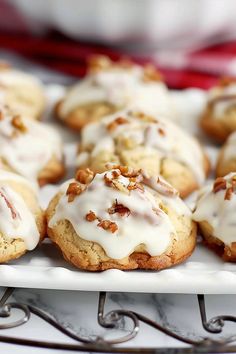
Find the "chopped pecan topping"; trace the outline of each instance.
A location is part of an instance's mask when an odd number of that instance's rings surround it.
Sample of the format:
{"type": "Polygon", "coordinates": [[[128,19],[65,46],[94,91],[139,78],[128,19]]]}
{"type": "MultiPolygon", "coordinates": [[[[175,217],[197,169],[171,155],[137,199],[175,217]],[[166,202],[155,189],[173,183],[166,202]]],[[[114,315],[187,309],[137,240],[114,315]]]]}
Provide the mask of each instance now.
{"type": "Polygon", "coordinates": [[[143,80],[146,81],[162,81],[163,79],[162,75],[161,74],[156,68],[153,64],[148,64],[144,66],[143,75],[143,80]]]}
{"type": "Polygon", "coordinates": [[[17,115],[13,117],[11,121],[12,126],[14,127],[23,133],[25,133],[27,130],[27,128],[23,122],[20,116],[21,115],[17,115]]]}
{"type": "Polygon", "coordinates": [[[108,131],[112,131],[114,130],[120,125],[129,123],[129,122],[126,118],[122,117],[117,117],[116,119],[111,122],[107,125],[107,129],[108,131]]]}
{"type": "Polygon", "coordinates": [[[157,119],[156,120],[153,116],[145,114],[146,113],[140,112],[131,112],[131,115],[136,118],[140,119],[146,122],[152,123],[156,123],[158,122],[157,119]]]}
{"type": "Polygon", "coordinates": [[[19,217],[19,214],[14,207],[7,198],[5,194],[4,193],[3,187],[0,191],[0,195],[4,200],[8,208],[10,209],[11,213],[12,219],[17,219],[15,218],[19,217]]]}
{"type": "Polygon", "coordinates": [[[84,169],[78,170],[76,174],[75,179],[82,184],[88,184],[93,180],[94,176],[95,175],[93,171],[92,171],[88,168],[84,169]]]}
{"type": "Polygon", "coordinates": [[[231,200],[232,197],[234,192],[234,188],[232,187],[228,187],[230,188],[226,188],[228,189],[226,190],[224,199],[227,200],[231,200]]]}
{"type": "Polygon", "coordinates": [[[164,130],[162,128],[158,128],[158,132],[161,136],[165,136],[166,134],[164,130]]]}
{"type": "Polygon", "coordinates": [[[96,220],[97,219],[98,219],[96,215],[93,211],[90,210],[89,214],[88,212],[85,217],[87,221],[91,222],[96,220]]]}
{"type": "Polygon", "coordinates": [[[122,216],[129,216],[130,214],[130,209],[126,207],[122,204],[118,203],[116,199],[115,203],[113,203],[112,207],[108,209],[108,213],[110,214],[114,214],[117,213],[121,215],[122,216]]]}
{"type": "Polygon", "coordinates": [[[144,188],[142,184],[138,183],[136,183],[130,182],[127,188],[129,191],[138,189],[143,192],[144,190],[144,188]]]}
{"type": "Polygon", "coordinates": [[[81,185],[80,184],[76,182],[71,182],[73,183],[70,183],[67,189],[66,194],[68,197],[68,202],[70,202],[74,201],[75,197],[81,194],[86,188],[85,186],[81,185]]]}
{"type": "Polygon", "coordinates": [[[113,233],[117,231],[118,229],[118,227],[116,223],[114,222],[109,221],[111,220],[103,220],[99,222],[97,226],[100,227],[102,227],[104,230],[109,231],[113,233]]]}
{"type": "Polygon", "coordinates": [[[215,181],[213,187],[213,192],[216,193],[221,190],[225,190],[227,185],[227,181],[222,177],[218,177],[215,181]]]}
{"type": "Polygon", "coordinates": [[[120,166],[118,167],[121,172],[121,174],[125,177],[133,178],[137,177],[141,174],[141,170],[140,169],[138,170],[131,168],[130,168],[126,166],[120,166]]]}

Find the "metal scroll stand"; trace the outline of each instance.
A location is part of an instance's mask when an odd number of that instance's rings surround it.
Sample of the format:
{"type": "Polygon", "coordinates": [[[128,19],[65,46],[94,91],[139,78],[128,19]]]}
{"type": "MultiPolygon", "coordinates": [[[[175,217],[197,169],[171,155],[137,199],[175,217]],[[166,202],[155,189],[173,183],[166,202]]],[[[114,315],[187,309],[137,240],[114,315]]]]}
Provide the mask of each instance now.
{"type": "MultiPolygon", "coordinates": [[[[126,319],[132,320],[132,328],[129,333],[116,339],[108,340],[98,336],[94,338],[82,337],[78,335],[69,329],[64,327],[60,324],[50,315],[36,307],[31,305],[17,302],[8,302],[8,300],[14,292],[14,288],[7,288],[0,300],[0,318],[11,317],[13,309],[18,309],[22,311],[23,315],[19,320],[2,324],[0,322],[0,331],[5,332],[2,330],[20,326],[29,321],[32,313],[51,325],[61,332],[77,342],[76,344],[58,343],[52,342],[11,337],[0,334],[0,342],[22,345],[26,346],[53,349],[67,350],[77,352],[117,353],[164,353],[168,354],[203,353],[236,353],[236,345],[231,344],[236,341],[236,335],[226,339],[214,340],[207,337],[197,340],[193,340],[175,333],[169,329],[153,321],[139,313],[127,310],[117,309],[104,314],[106,298],[106,292],[100,292],[98,304],[97,320],[100,326],[109,329],[113,329],[117,328],[120,321],[126,319]],[[189,344],[189,347],[181,348],[168,348],[120,347],[116,345],[129,341],[138,335],[140,321],[163,333],[183,343],[189,344]]],[[[226,321],[236,322],[236,317],[220,315],[207,320],[204,295],[197,295],[202,325],[207,332],[217,334],[222,333],[224,325],[226,321]]]]}

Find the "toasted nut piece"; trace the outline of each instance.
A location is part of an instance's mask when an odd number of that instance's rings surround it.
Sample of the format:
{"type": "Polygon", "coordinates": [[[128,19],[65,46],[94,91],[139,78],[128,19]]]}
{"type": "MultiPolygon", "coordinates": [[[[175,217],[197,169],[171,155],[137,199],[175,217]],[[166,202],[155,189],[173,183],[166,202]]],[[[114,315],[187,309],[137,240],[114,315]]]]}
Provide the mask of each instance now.
{"type": "Polygon", "coordinates": [[[24,124],[20,116],[21,115],[17,115],[13,117],[11,121],[12,126],[19,130],[20,131],[24,133],[27,132],[27,128],[24,124]]]}
{"type": "Polygon", "coordinates": [[[126,216],[124,215],[129,216],[130,214],[130,209],[126,207],[122,204],[118,203],[116,199],[115,203],[113,203],[112,207],[108,209],[108,213],[110,214],[114,214],[117,213],[121,215],[122,216],[126,216]]]}
{"type": "Polygon", "coordinates": [[[162,81],[163,79],[162,75],[161,74],[156,68],[153,64],[148,64],[144,66],[143,80],[147,82],[148,81],[162,81]]]}
{"type": "Polygon", "coordinates": [[[224,199],[227,200],[231,200],[231,199],[233,195],[234,191],[233,187],[228,187],[230,188],[227,188],[224,199]]]}
{"type": "Polygon", "coordinates": [[[96,215],[93,211],[90,210],[90,212],[86,214],[85,218],[86,218],[87,221],[91,222],[97,219],[98,219],[96,215]]]}
{"type": "Polygon", "coordinates": [[[225,179],[222,177],[218,177],[215,181],[213,187],[213,192],[216,193],[221,190],[225,190],[226,188],[227,183],[225,179]]]}
{"type": "Polygon", "coordinates": [[[107,125],[107,129],[108,131],[112,131],[114,130],[120,125],[129,123],[129,121],[125,118],[121,117],[117,117],[116,119],[111,122],[107,125]]]}
{"type": "Polygon", "coordinates": [[[118,227],[116,223],[114,222],[109,221],[111,220],[103,220],[99,222],[97,226],[100,227],[102,227],[104,230],[109,231],[113,233],[117,231],[118,229],[118,227]]]}
{"type": "Polygon", "coordinates": [[[131,112],[131,115],[136,118],[138,118],[146,122],[152,123],[156,123],[159,121],[152,116],[146,114],[142,112],[131,112]]]}
{"type": "Polygon", "coordinates": [[[89,184],[93,179],[95,175],[95,173],[88,168],[84,169],[82,169],[77,171],[76,174],[75,179],[82,184],[89,184]]]}
{"type": "Polygon", "coordinates": [[[67,189],[66,194],[67,196],[68,194],[68,202],[72,202],[75,198],[77,196],[81,194],[86,188],[87,187],[83,186],[76,182],[71,182],[73,183],[70,183],[67,189]]]}
{"type": "Polygon", "coordinates": [[[161,136],[165,136],[166,134],[164,130],[162,128],[158,128],[158,132],[161,136]]]}

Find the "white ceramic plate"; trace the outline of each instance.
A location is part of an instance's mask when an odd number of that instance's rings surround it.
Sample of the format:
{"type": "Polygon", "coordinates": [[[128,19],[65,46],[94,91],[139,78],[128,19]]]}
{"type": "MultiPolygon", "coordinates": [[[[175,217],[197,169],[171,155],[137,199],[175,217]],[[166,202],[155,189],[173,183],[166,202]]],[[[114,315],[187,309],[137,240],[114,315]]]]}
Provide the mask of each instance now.
{"type": "MultiPolygon", "coordinates": [[[[28,253],[19,259],[4,265],[0,265],[0,286],[57,289],[69,290],[102,291],[146,292],[169,293],[195,293],[218,294],[236,294],[236,264],[226,263],[202,245],[198,245],[193,255],[184,263],[176,267],[158,272],[150,271],[133,271],[125,272],[117,270],[110,270],[98,273],[92,273],[78,270],[71,266],[65,261],[55,246],[51,244],[49,240],[45,240],[40,248],[28,253]]],[[[190,90],[176,92],[172,94],[181,117],[178,123],[199,136],[196,119],[205,102],[205,95],[201,90],[190,90]]],[[[68,169],[68,177],[73,175],[73,163],[78,137],[55,123],[49,123],[56,125],[63,135],[65,143],[66,162],[68,169]]],[[[48,185],[41,190],[41,206],[46,207],[49,200],[57,190],[57,186],[48,185]]],[[[48,87],[48,95],[51,106],[63,93],[63,87],[53,85],[48,87]]],[[[207,150],[214,164],[217,150],[214,146],[207,146],[207,150]]],[[[192,203],[194,199],[194,194],[187,202],[192,203]]],[[[50,111],[48,115],[50,121],[50,111]]]]}

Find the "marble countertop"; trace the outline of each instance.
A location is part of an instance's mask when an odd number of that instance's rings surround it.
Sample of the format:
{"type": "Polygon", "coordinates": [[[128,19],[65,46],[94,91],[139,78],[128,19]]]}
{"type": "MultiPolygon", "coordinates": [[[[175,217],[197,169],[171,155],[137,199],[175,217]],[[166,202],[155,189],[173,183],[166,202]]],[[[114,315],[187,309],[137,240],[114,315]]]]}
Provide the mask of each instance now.
{"type": "MultiPolygon", "coordinates": [[[[105,311],[116,309],[127,309],[135,311],[147,316],[177,333],[195,339],[210,335],[202,329],[198,306],[197,297],[193,295],[157,294],[115,293],[109,293],[107,298],[105,311]]],[[[36,306],[50,314],[60,323],[81,335],[86,336],[90,336],[99,335],[105,338],[114,338],[118,334],[117,330],[106,330],[100,327],[97,323],[97,319],[98,293],[90,292],[60,291],[29,289],[16,289],[9,301],[21,302],[36,306]]],[[[28,323],[14,329],[0,330],[0,334],[25,338],[37,339],[67,343],[76,343],[36,316],[32,315],[28,323]]],[[[135,338],[124,345],[128,346],[167,347],[180,347],[185,345],[141,323],[139,334],[135,338]]],[[[220,296],[208,295],[206,297],[207,315],[209,318],[220,314],[225,314],[236,315],[235,304],[235,296],[220,296]]],[[[1,353],[12,354],[33,354],[70,353],[66,351],[32,348],[10,344],[0,343],[0,349],[1,353]]],[[[235,324],[226,324],[224,331],[224,336],[233,335],[235,328],[235,324]]],[[[128,323],[120,322],[119,335],[127,333],[128,323]]],[[[19,318],[19,311],[15,310],[12,319],[19,318]]],[[[1,318],[0,323],[9,320],[1,318]]],[[[4,289],[1,288],[1,296],[4,289]]],[[[213,338],[218,338],[215,334],[213,338]]]]}

